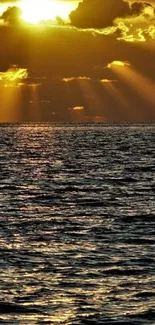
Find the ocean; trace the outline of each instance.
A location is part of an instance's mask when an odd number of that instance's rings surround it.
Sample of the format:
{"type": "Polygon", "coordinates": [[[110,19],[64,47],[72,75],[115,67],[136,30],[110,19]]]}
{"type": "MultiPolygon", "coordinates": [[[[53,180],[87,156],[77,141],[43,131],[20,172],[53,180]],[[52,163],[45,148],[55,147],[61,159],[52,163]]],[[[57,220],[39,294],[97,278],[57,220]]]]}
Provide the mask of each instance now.
{"type": "Polygon", "coordinates": [[[129,125],[105,124],[75,124],[38,123],[34,124],[0,124],[0,291],[0,324],[63,324],[68,325],[107,324],[144,325],[155,324],[155,124],[133,124],[129,125]]]}

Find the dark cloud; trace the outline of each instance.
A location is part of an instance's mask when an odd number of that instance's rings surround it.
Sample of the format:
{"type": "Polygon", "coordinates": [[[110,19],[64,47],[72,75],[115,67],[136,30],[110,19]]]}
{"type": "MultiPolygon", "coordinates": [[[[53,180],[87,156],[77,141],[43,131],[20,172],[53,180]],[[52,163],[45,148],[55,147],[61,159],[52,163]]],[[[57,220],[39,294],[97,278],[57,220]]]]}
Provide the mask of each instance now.
{"type": "Polygon", "coordinates": [[[6,23],[11,24],[15,25],[13,24],[18,24],[20,21],[22,12],[21,12],[20,8],[19,8],[15,6],[11,7],[8,7],[3,13],[1,16],[1,19],[6,23]]]}
{"type": "Polygon", "coordinates": [[[129,16],[136,15],[140,14],[140,13],[146,5],[151,5],[141,1],[143,2],[135,2],[131,4],[125,1],[121,0],[83,0],[78,6],[78,8],[71,13],[70,16],[71,24],[79,28],[104,28],[113,25],[113,23],[116,18],[129,16]]]}

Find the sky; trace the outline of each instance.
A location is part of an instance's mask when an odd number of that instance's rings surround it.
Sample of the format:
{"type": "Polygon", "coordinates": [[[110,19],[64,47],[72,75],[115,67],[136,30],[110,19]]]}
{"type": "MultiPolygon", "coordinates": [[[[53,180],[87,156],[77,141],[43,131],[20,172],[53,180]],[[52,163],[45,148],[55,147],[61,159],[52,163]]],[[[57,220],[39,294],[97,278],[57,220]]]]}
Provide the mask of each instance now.
{"type": "Polygon", "coordinates": [[[40,122],[48,121],[61,122],[149,122],[155,121],[155,0],[140,1],[106,0],[21,0],[2,0],[0,4],[0,122],[40,122]]]}

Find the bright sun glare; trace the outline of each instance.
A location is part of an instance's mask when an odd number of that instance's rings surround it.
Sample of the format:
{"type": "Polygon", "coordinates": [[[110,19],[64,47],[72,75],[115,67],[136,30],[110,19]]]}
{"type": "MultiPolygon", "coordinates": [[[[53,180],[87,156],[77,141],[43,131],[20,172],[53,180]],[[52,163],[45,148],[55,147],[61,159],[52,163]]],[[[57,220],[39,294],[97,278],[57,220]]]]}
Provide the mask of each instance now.
{"type": "Polygon", "coordinates": [[[20,7],[22,11],[22,19],[26,22],[34,24],[38,24],[40,21],[55,20],[57,16],[61,17],[63,19],[67,19],[69,15],[70,12],[75,9],[75,1],[71,2],[67,1],[51,0],[24,0],[20,2],[20,7]]]}

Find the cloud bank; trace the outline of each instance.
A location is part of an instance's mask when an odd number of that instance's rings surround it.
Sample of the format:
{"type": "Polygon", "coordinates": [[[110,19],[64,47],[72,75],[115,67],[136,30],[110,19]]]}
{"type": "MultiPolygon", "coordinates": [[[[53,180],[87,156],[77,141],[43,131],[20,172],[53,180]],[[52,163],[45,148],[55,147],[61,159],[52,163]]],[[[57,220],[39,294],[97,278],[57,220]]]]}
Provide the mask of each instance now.
{"type": "Polygon", "coordinates": [[[121,17],[122,18],[131,16],[138,15],[141,13],[145,6],[151,6],[151,5],[144,2],[138,2],[128,3],[127,1],[119,0],[83,0],[79,5],[77,9],[70,14],[70,16],[71,24],[79,28],[104,28],[113,25],[114,20],[121,17]]]}

